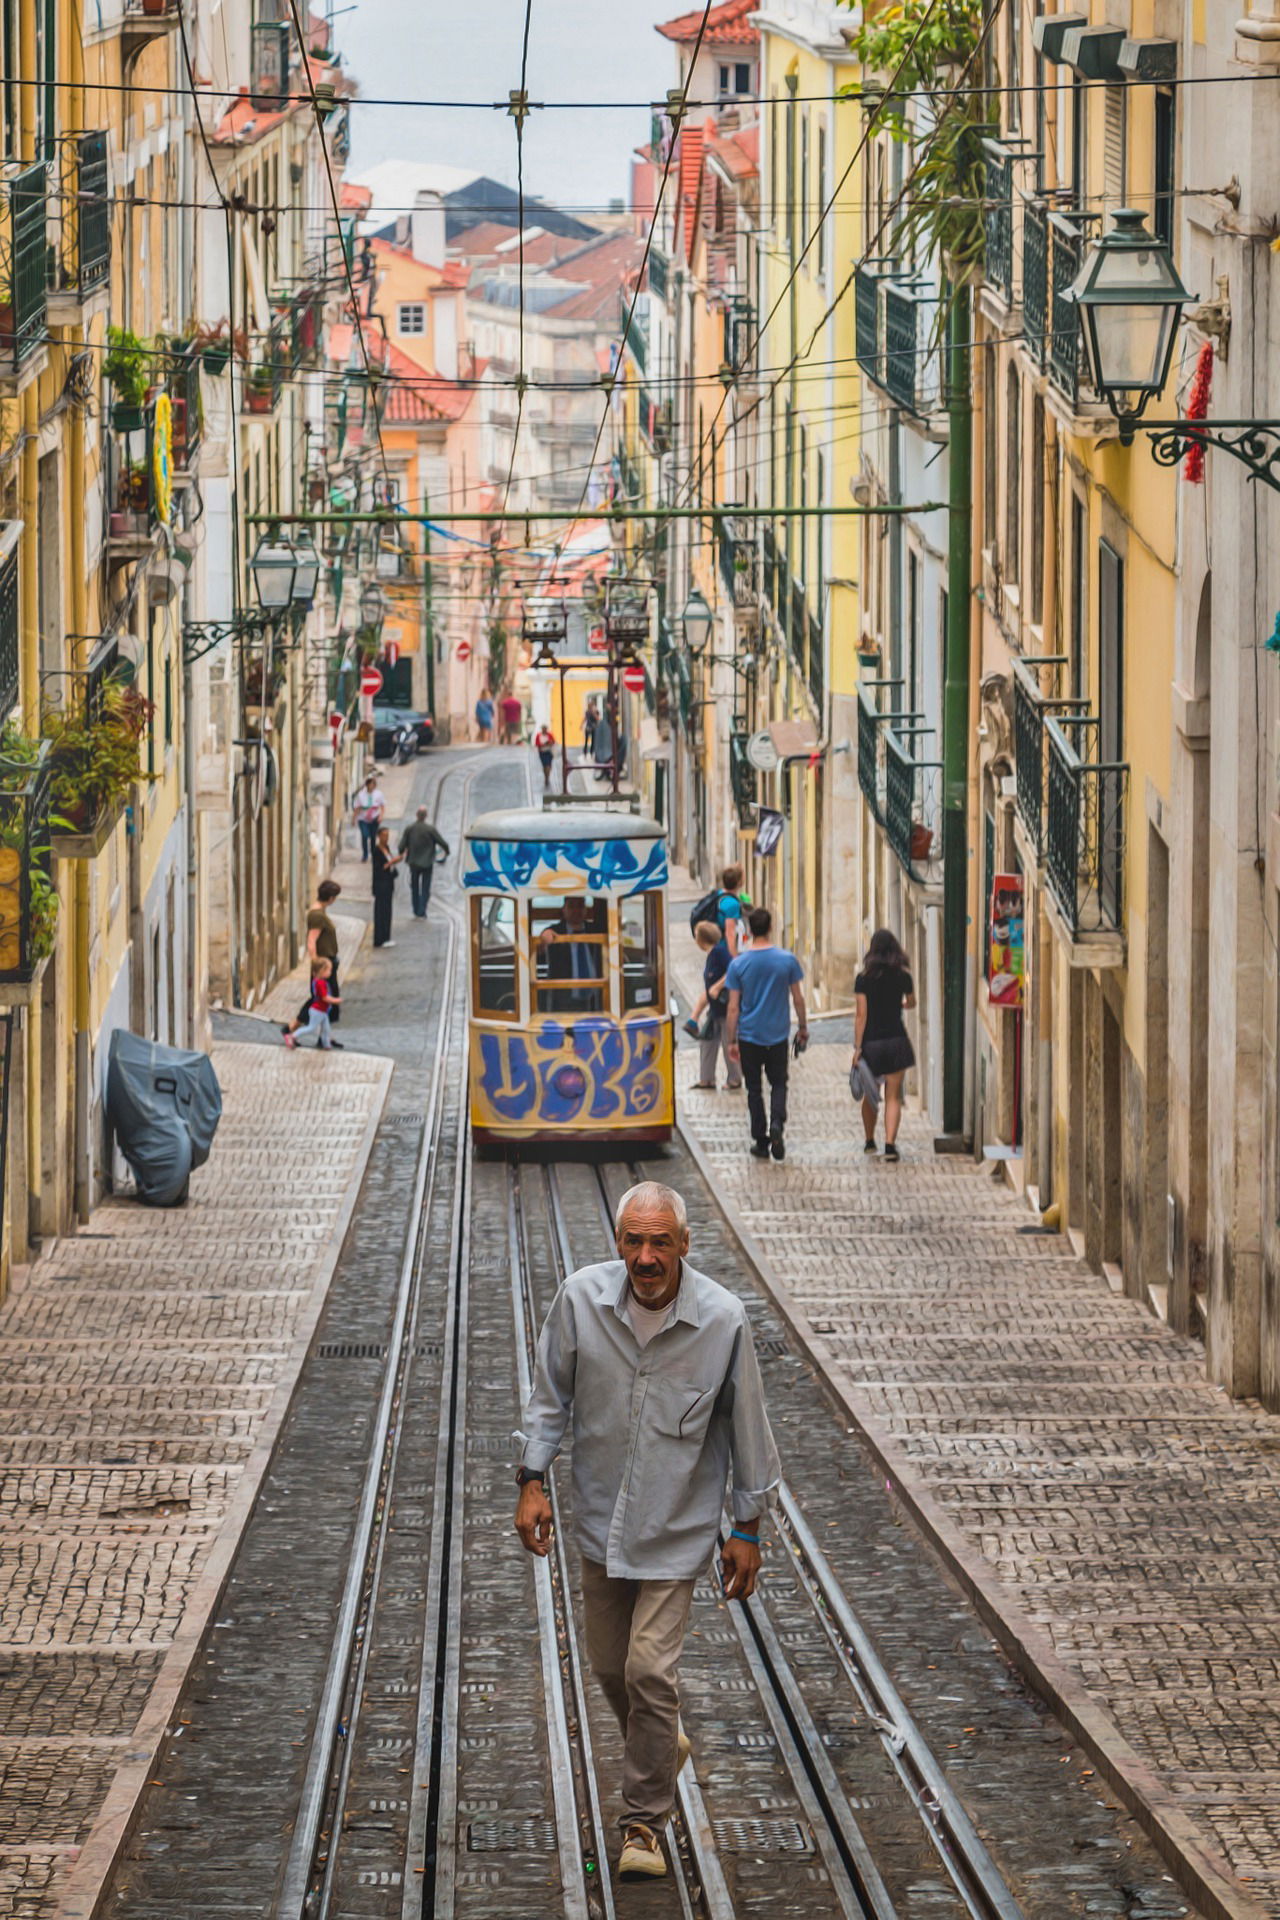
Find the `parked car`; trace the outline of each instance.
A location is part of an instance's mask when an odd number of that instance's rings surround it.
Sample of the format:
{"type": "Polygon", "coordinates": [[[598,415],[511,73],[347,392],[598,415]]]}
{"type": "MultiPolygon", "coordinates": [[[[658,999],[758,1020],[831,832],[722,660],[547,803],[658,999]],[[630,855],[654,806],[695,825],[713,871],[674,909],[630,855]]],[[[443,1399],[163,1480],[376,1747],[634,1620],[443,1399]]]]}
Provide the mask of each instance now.
{"type": "Polygon", "coordinates": [[[419,711],[375,703],[373,713],[374,735],[374,755],[379,760],[390,759],[394,751],[397,732],[404,723],[416,730],[418,750],[431,746],[434,741],[434,724],[431,716],[419,711]]]}

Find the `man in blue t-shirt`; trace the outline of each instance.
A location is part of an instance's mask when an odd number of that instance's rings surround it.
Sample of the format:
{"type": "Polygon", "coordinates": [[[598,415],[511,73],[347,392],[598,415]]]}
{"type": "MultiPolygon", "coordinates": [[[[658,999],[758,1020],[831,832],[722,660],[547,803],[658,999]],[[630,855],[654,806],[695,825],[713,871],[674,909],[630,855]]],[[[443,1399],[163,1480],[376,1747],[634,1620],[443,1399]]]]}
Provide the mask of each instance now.
{"type": "Polygon", "coordinates": [[[752,942],[750,949],[734,957],[725,976],[729,1002],[725,1035],[726,1051],[731,1062],[740,1060],[747,1089],[753,1157],[782,1160],[785,1156],[786,1103],[791,1004],[795,1007],[799,1041],[807,1043],[808,1029],[802,985],[803,969],[794,954],[771,944],[772,916],[766,908],[756,907],[746,915],[752,942]],[[771,1107],[766,1125],[762,1076],[768,1074],[771,1107]]]}

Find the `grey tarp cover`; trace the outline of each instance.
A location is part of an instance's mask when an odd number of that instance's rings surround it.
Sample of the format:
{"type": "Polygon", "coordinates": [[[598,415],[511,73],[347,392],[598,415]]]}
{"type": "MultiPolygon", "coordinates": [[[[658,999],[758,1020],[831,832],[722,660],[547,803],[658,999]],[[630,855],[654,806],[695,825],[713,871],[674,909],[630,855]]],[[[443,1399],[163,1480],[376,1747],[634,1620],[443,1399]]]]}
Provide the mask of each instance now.
{"type": "Polygon", "coordinates": [[[139,1197],[148,1204],[173,1207],[185,1199],[190,1171],[207,1161],[222,1109],[221,1091],[212,1063],[205,1054],[164,1046],[117,1028],[111,1038],[107,1086],[108,1118],[135,1179],[139,1197]]]}

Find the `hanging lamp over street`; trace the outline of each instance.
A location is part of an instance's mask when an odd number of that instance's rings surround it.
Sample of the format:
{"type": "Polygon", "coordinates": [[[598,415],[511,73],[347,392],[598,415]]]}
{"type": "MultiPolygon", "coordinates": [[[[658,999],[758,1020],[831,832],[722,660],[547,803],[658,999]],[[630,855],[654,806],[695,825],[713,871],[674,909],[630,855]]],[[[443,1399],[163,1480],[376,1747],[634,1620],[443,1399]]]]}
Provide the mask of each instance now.
{"type": "Polygon", "coordinates": [[[288,609],[294,598],[299,559],[296,547],[273,527],[262,538],[248,565],[260,607],[266,612],[282,612],[288,609]]]}
{"type": "Polygon", "coordinates": [[[704,651],[710,638],[713,622],[712,610],[699,589],[695,587],[691,592],[685,604],[681,617],[681,624],[685,644],[690,653],[696,656],[704,651]]]}
{"type": "Polygon", "coordinates": [[[1167,244],[1150,233],[1141,210],[1119,209],[1112,228],[1095,246],[1066,296],[1079,310],[1092,384],[1119,420],[1121,442],[1127,445],[1149,400],[1161,393],[1167,381],[1181,312],[1190,298],[1174,266],[1167,244]]]}

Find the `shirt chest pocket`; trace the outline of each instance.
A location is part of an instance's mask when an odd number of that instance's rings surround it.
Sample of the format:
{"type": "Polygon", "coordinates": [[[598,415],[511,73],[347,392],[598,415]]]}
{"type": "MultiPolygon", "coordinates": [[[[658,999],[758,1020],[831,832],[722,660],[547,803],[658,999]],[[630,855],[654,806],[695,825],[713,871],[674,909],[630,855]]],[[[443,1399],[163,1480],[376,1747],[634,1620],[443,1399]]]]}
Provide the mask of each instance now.
{"type": "Polygon", "coordinates": [[[699,1443],[705,1436],[716,1401],[717,1391],[713,1386],[704,1387],[693,1381],[673,1379],[655,1379],[650,1383],[647,1409],[656,1430],[666,1437],[684,1442],[699,1443]]]}

